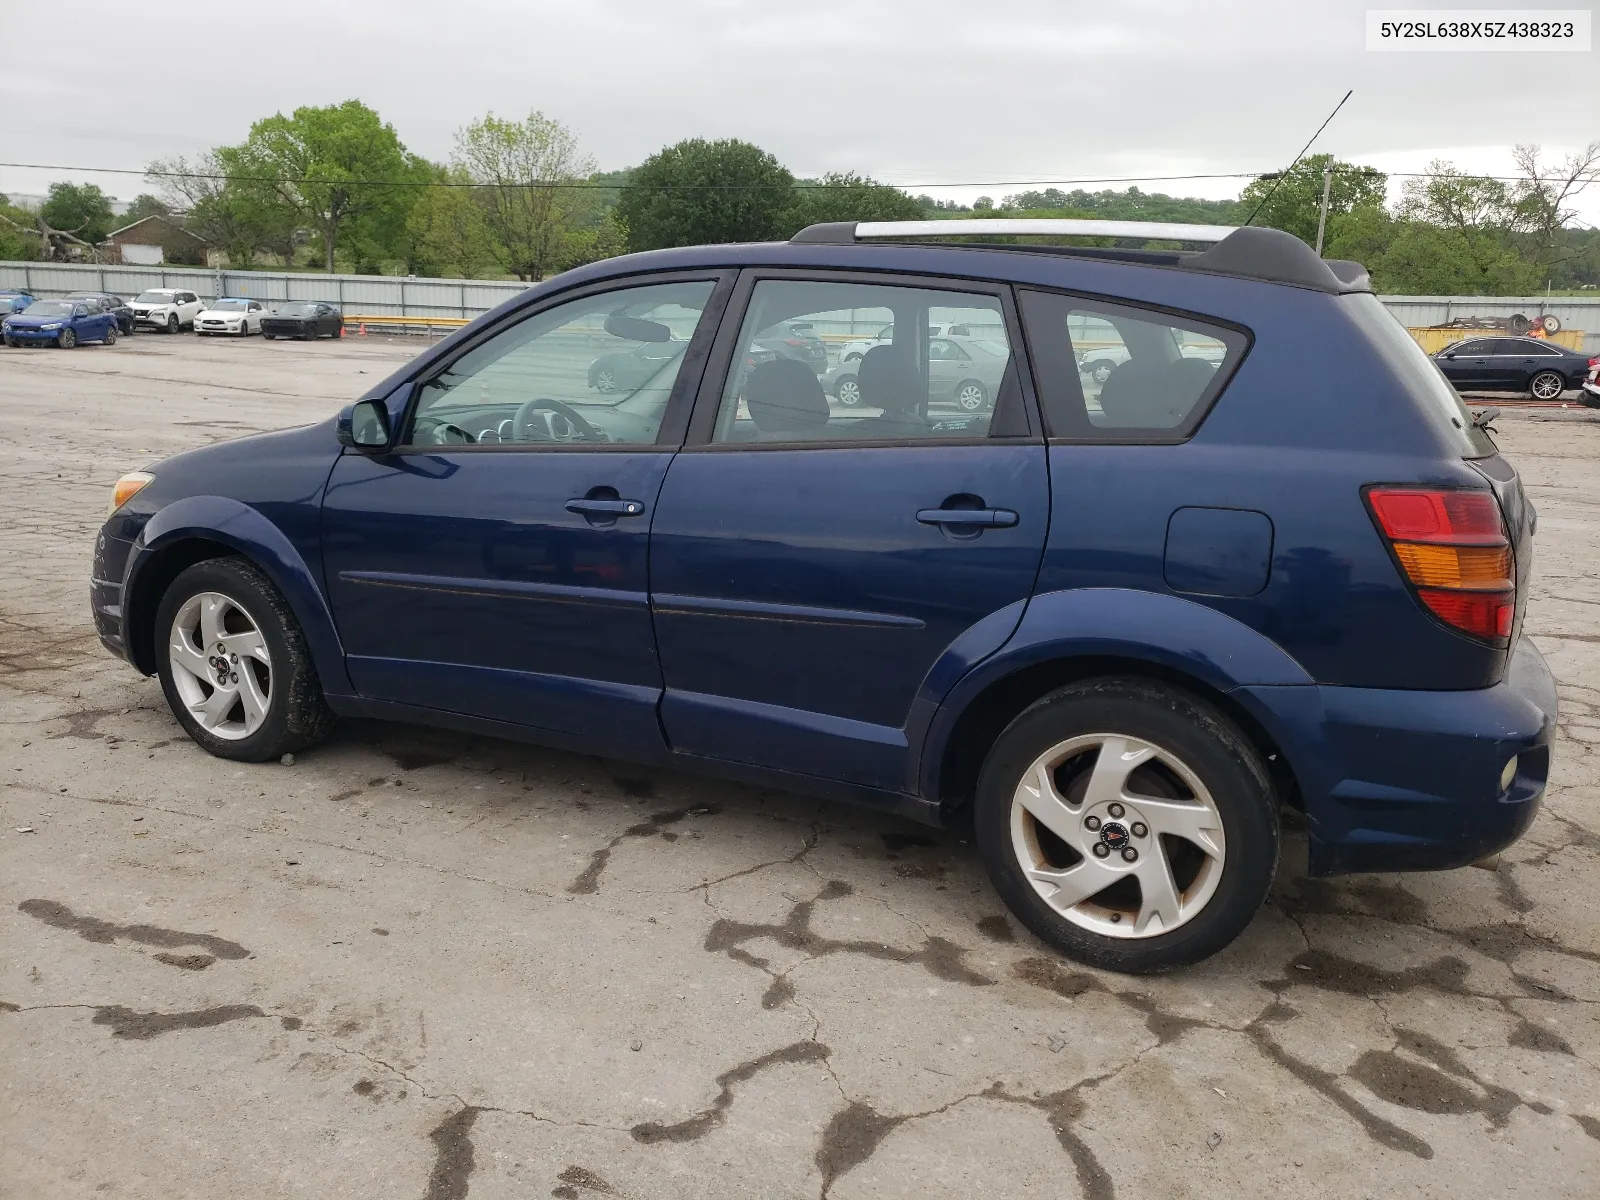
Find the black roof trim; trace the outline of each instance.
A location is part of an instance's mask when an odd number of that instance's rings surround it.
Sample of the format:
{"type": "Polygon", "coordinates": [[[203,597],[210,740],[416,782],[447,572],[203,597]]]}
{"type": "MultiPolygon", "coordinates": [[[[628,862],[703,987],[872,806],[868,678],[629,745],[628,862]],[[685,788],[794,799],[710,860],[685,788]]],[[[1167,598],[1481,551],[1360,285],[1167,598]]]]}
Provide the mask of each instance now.
{"type": "MultiPolygon", "coordinates": [[[[1365,266],[1346,260],[1323,260],[1302,240],[1287,232],[1263,227],[1241,227],[1204,251],[1170,251],[1018,244],[986,244],[967,242],[899,242],[903,244],[923,244],[1042,253],[1121,261],[1287,284],[1335,294],[1370,292],[1374,290],[1365,266]]],[[[859,245],[855,222],[830,222],[810,225],[790,238],[792,244],[859,245]]],[[[894,244],[894,240],[872,244],[894,244]]]]}

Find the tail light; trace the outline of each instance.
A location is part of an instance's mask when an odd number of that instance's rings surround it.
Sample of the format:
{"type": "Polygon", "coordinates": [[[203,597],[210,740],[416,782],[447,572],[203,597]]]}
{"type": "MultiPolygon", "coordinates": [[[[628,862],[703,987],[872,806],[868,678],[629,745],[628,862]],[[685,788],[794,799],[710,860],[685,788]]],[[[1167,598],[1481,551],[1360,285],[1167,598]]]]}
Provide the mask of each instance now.
{"type": "Polygon", "coordinates": [[[1366,499],[1400,566],[1424,606],[1446,625],[1479,638],[1502,642],[1511,636],[1516,600],[1511,543],[1496,500],[1491,492],[1387,487],[1368,488],[1366,499]]]}

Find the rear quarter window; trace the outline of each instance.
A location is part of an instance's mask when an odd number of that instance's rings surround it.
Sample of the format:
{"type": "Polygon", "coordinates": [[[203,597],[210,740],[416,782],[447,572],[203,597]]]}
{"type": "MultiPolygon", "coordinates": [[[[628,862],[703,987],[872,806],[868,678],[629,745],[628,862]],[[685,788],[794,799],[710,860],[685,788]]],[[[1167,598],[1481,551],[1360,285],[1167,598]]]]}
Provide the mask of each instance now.
{"type": "Polygon", "coordinates": [[[1237,367],[1251,340],[1245,331],[1193,317],[1058,294],[1024,290],[1020,303],[1049,436],[1074,441],[1131,442],[1176,442],[1191,436],[1237,367]]]}
{"type": "MultiPolygon", "coordinates": [[[[1393,370],[1418,402],[1418,407],[1447,444],[1465,458],[1489,457],[1498,452],[1488,434],[1476,426],[1458,393],[1434,361],[1425,354],[1412,336],[1372,293],[1362,293],[1339,298],[1341,304],[1385,364],[1393,370]]],[[[1457,354],[1485,354],[1484,350],[1470,351],[1462,348],[1457,354]]]]}

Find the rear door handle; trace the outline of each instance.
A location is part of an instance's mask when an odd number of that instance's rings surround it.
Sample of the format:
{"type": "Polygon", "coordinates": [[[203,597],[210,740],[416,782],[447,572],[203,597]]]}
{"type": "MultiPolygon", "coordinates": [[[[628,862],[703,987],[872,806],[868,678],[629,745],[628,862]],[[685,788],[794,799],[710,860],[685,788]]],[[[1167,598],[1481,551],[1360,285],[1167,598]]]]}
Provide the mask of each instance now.
{"type": "Polygon", "coordinates": [[[928,525],[984,527],[1011,527],[1018,524],[1019,516],[1015,511],[1002,509],[957,509],[937,508],[920,510],[916,514],[917,522],[928,525]]]}
{"type": "Polygon", "coordinates": [[[605,499],[573,498],[565,503],[566,510],[575,514],[613,516],[633,516],[642,514],[645,507],[641,501],[621,499],[605,499]]]}

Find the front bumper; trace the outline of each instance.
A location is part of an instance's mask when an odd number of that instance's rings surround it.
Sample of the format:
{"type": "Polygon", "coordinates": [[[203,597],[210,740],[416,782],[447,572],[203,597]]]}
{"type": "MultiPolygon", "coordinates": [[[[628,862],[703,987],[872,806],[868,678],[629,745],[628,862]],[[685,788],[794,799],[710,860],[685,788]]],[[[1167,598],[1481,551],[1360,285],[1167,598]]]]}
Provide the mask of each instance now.
{"type": "Polygon", "coordinates": [[[1600,407],[1600,381],[1586,381],[1582,386],[1579,398],[1581,402],[1590,407],[1600,407]]]}
{"type": "Polygon", "coordinates": [[[58,341],[62,330],[58,329],[47,331],[35,328],[23,328],[21,329],[6,329],[3,335],[18,341],[29,342],[54,343],[58,341]]]}
{"type": "Polygon", "coordinates": [[[101,530],[96,539],[90,587],[91,610],[97,634],[103,646],[117,657],[130,661],[124,621],[124,581],[128,559],[134,544],[133,540],[117,536],[112,528],[124,523],[113,517],[101,530]]]}
{"type": "Polygon", "coordinates": [[[1420,691],[1311,686],[1241,688],[1235,694],[1273,731],[1300,787],[1309,826],[1310,874],[1447,869],[1467,865],[1502,849],[1522,836],[1536,814],[1548,780],[1557,709],[1556,685],[1538,649],[1525,637],[1514,646],[1501,684],[1473,691],[1420,691]],[[1515,756],[1516,773],[1508,790],[1499,788],[1502,771],[1515,756]]]}
{"type": "Polygon", "coordinates": [[[164,328],[168,323],[169,314],[164,314],[135,312],[134,317],[135,326],[148,326],[154,328],[164,328]]]}

